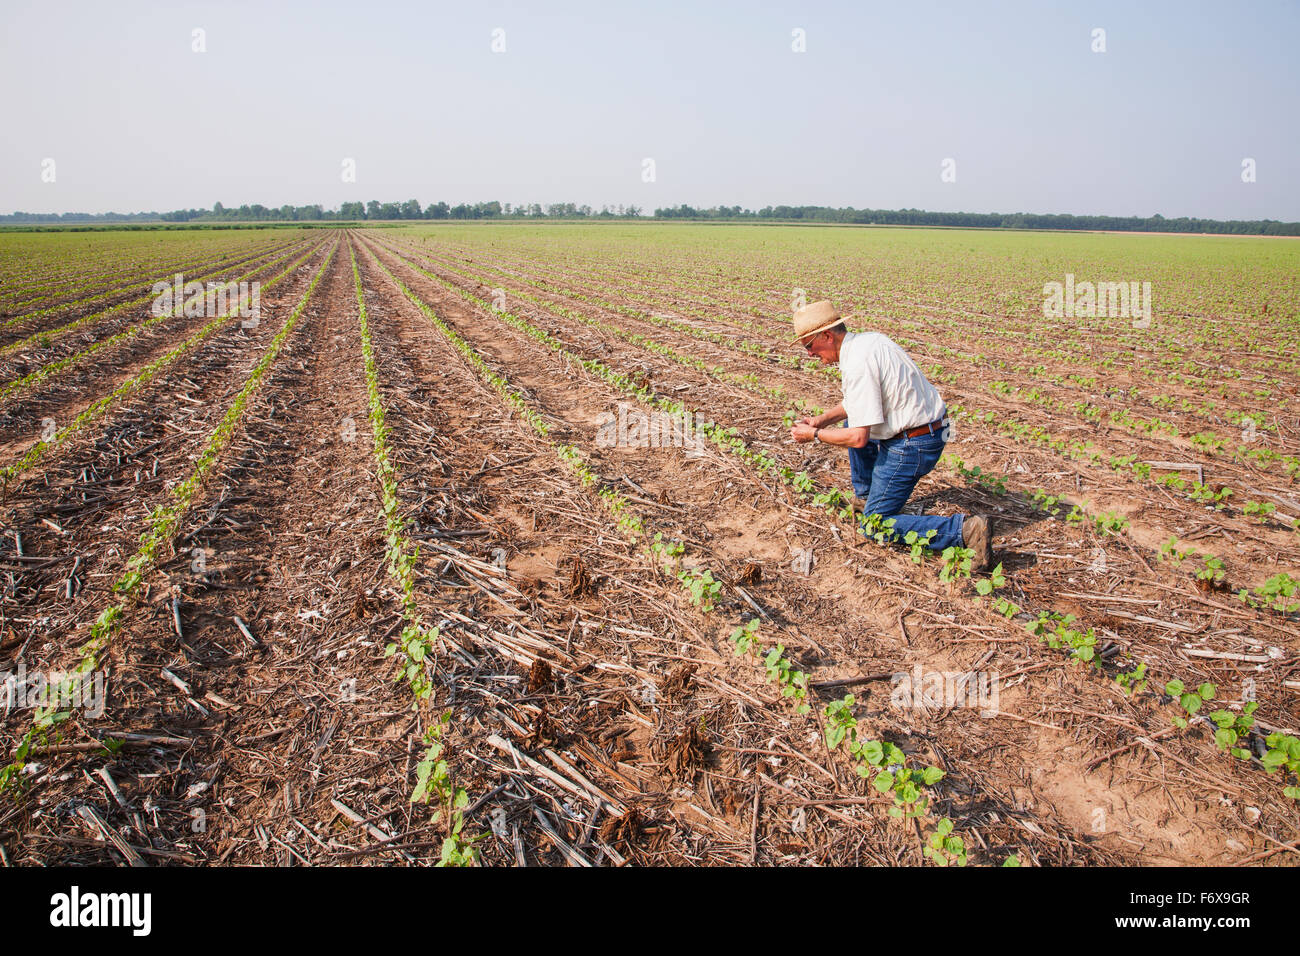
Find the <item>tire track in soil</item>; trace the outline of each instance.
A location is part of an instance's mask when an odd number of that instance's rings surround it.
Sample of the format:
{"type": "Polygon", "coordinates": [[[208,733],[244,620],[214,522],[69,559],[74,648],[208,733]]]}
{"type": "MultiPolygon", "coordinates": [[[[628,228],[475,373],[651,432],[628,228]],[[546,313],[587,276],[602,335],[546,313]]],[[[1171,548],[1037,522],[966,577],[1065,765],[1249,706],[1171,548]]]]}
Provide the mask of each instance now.
{"type": "MultiPolygon", "coordinates": [[[[108,654],[108,700],[101,734],[137,733],[171,738],[175,743],[125,751],[103,765],[127,798],[129,811],[110,800],[97,779],[74,774],[68,784],[41,791],[40,804],[67,807],[84,801],[119,826],[145,855],[179,852],[198,862],[216,862],[265,841],[261,862],[290,865],[302,832],[276,843],[244,826],[278,805],[292,814],[301,807],[294,787],[273,785],[297,761],[307,762],[309,779],[323,769],[312,761],[339,725],[341,683],[332,672],[340,650],[349,655],[366,637],[365,627],[332,633],[329,604],[337,594],[361,587],[379,564],[382,542],[375,537],[376,498],[371,491],[364,431],[353,441],[343,441],[345,417],[365,424],[364,384],[347,261],[340,251],[246,413],[242,429],[185,525],[205,557],[199,565],[186,550],[158,566],[143,604],[132,611],[108,654]],[[238,615],[257,639],[250,644],[232,621],[238,615]],[[170,600],[178,596],[182,637],[176,632],[170,600]],[[164,674],[164,668],[186,686],[184,691],[164,674]]],[[[57,813],[43,831],[38,823],[22,835],[33,862],[51,856],[68,863],[57,813]]],[[[395,697],[399,715],[404,703],[390,684],[374,680],[372,703],[395,697]]],[[[98,863],[117,862],[113,850],[83,850],[98,863]]],[[[353,705],[349,711],[359,718],[376,716],[353,705]]]]}
{"type": "Polygon", "coordinates": [[[42,473],[27,476],[4,498],[0,566],[9,569],[2,604],[5,624],[13,633],[0,633],[0,653],[28,654],[28,666],[56,666],[79,628],[96,614],[123,560],[131,554],[152,508],[168,499],[167,480],[177,481],[187,472],[216,423],[279,328],[274,316],[291,312],[320,264],[311,260],[274,292],[274,301],[263,305],[263,322],[255,329],[241,331],[237,321],[217,332],[148,385],[114,409],[90,431],[76,435],[41,463],[42,473]],[[55,563],[17,562],[13,535],[20,535],[25,555],[55,563]],[[71,595],[66,584],[75,577],[71,595]]]}
{"type": "MultiPolygon", "coordinates": [[[[874,658],[885,666],[868,665],[867,670],[909,670],[911,665],[893,637],[903,600],[892,596],[878,611],[844,605],[842,597],[861,588],[859,569],[828,568],[809,580],[787,570],[788,556],[778,551],[755,549],[754,544],[786,531],[790,512],[798,514],[800,509],[740,510],[740,506],[726,503],[726,489],[710,498],[703,491],[709,484],[691,473],[692,462],[675,450],[660,449],[662,460],[652,462],[654,454],[619,455],[619,449],[596,450],[597,469],[608,478],[627,471],[649,498],[669,494],[691,514],[710,514],[710,528],[688,528],[687,538],[705,539],[722,561],[708,566],[725,570],[733,580],[743,563],[760,557],[765,584],[760,597],[779,621],[793,622],[817,635],[813,640],[830,650],[815,677],[822,680],[860,674],[854,662],[874,658]],[[771,526],[755,531],[755,519],[771,526]],[[683,488],[682,475],[689,475],[690,489],[683,488]]],[[[586,396],[606,390],[602,383],[568,383],[564,367],[543,347],[492,318],[485,329],[481,314],[412,270],[402,268],[398,273],[487,357],[535,395],[540,409],[569,428],[568,438],[591,451],[595,443],[595,414],[584,408],[586,396]]],[[[936,740],[909,726],[904,749],[935,748],[936,740]]],[[[941,647],[929,647],[927,666],[956,672],[970,667],[941,666],[947,655],[941,647]]],[[[989,740],[979,740],[975,728],[962,728],[973,736],[967,752],[987,751],[989,740]]],[[[836,545],[829,535],[823,535],[817,553],[835,552],[836,545]]],[[[959,774],[967,774],[975,768],[959,757],[953,761],[959,774]]],[[[758,484],[732,465],[733,481],[758,484]]],[[[892,582],[912,591],[918,586],[895,574],[892,582]]],[[[787,645],[807,647],[807,641],[780,635],[787,645]]],[[[706,459],[707,463],[725,474],[730,463],[706,459]]],[[[1004,815],[1021,812],[1011,803],[999,808],[1004,815]]],[[[985,782],[989,794],[998,793],[998,784],[991,779],[985,782]]],[[[599,402],[599,408],[614,407],[617,397],[599,402]]],[[[1058,829],[1052,821],[1039,820],[1037,826],[1058,829]]],[[[870,716],[874,719],[887,712],[883,707],[870,716]]],[[[875,571],[877,579],[891,580],[875,571]]],[[[808,654],[805,664],[817,660],[808,654]]]]}

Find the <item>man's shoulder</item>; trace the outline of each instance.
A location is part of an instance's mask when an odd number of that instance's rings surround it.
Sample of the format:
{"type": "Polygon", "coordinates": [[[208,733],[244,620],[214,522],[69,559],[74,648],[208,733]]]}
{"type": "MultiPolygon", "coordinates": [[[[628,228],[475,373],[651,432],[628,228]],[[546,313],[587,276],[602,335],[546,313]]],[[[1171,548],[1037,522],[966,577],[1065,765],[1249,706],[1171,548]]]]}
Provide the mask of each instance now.
{"type": "Polygon", "coordinates": [[[866,331],[862,332],[850,332],[846,334],[841,349],[856,357],[860,357],[864,359],[868,356],[885,350],[894,345],[891,339],[879,332],[866,331]]]}

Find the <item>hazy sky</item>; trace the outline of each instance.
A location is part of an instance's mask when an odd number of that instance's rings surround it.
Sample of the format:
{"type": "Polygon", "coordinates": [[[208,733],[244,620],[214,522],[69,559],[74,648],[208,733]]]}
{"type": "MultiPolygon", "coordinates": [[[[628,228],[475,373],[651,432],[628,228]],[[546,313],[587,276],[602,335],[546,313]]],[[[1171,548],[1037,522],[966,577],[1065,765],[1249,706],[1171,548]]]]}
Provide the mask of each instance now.
{"type": "Polygon", "coordinates": [[[524,3],[266,2],[0,1],[0,212],[139,211],[248,203],[337,205],[347,200],[621,203],[643,206],[801,204],[987,212],[1052,212],[1300,220],[1300,5],[1294,2],[936,3],[602,2],[524,3]],[[355,159],[356,183],[342,182],[343,159],[355,159]],[[1255,183],[1241,181],[1245,158],[1255,160],[1255,183]],[[1105,29],[1105,53],[1092,52],[1095,28],[1105,29]],[[943,160],[955,160],[955,182],[942,182],[943,160]],[[193,52],[195,28],[205,30],[206,53],[193,52]],[[41,181],[45,159],[54,159],[54,183],[41,181]],[[654,161],[654,182],[642,181],[646,158],[654,161]],[[796,29],[804,31],[806,52],[794,52],[796,29]]]}

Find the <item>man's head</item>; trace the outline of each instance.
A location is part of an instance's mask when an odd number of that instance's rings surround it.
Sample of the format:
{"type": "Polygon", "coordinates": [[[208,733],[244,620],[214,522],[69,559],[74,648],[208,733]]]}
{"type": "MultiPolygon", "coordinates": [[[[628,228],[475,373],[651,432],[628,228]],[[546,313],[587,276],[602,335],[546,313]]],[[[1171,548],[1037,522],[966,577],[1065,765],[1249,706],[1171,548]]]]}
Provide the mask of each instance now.
{"type": "Polygon", "coordinates": [[[794,314],[792,322],[796,338],[808,355],[817,357],[823,364],[833,364],[839,360],[840,347],[848,330],[840,315],[827,299],[803,307],[794,314]]]}

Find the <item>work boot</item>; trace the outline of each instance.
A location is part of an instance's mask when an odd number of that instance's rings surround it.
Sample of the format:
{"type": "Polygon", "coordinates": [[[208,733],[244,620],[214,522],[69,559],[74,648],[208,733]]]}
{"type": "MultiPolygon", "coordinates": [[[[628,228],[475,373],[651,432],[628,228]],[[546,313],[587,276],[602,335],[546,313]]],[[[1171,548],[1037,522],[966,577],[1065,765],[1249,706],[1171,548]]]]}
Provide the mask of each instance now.
{"type": "Polygon", "coordinates": [[[991,519],[985,516],[972,516],[964,519],[962,526],[963,545],[975,551],[975,556],[972,562],[972,572],[984,572],[988,570],[992,561],[991,543],[993,537],[991,519]]]}

